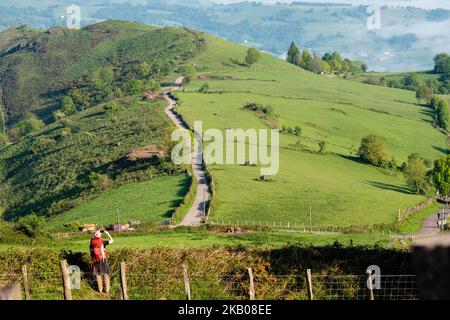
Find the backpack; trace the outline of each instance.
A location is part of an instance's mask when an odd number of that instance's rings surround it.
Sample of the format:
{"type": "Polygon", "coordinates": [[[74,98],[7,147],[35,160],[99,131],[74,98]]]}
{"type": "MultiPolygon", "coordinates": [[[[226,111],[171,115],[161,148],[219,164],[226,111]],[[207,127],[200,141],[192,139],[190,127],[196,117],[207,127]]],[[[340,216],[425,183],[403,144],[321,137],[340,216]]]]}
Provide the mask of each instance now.
{"type": "MultiPolygon", "coordinates": [[[[104,260],[104,257],[102,253],[103,241],[101,238],[95,238],[91,239],[90,247],[91,249],[91,256],[95,262],[100,262],[104,260]]],[[[105,255],[106,257],[106,253],[105,251],[105,255]]]]}

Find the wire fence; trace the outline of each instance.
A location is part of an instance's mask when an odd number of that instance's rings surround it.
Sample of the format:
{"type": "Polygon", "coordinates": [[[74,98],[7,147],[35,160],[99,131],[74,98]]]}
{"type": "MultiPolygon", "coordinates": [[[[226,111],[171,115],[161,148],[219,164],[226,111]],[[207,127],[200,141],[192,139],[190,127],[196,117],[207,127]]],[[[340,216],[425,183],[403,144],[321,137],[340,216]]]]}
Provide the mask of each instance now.
{"type": "MultiPolygon", "coordinates": [[[[308,300],[308,277],[303,275],[279,275],[255,272],[251,281],[248,272],[243,271],[232,274],[189,273],[187,277],[191,300],[248,300],[250,296],[249,291],[254,290],[255,300],[308,300]]],[[[311,279],[311,290],[315,300],[418,300],[418,292],[415,275],[383,275],[373,278],[373,291],[369,290],[368,275],[330,275],[312,274],[311,279]]],[[[126,274],[126,283],[128,298],[132,300],[183,300],[187,299],[186,280],[182,273],[135,273],[131,272],[126,274]]],[[[64,300],[64,284],[62,275],[58,272],[40,273],[29,272],[28,277],[29,296],[31,300],[64,300]]],[[[98,292],[96,278],[92,273],[80,272],[79,277],[79,286],[71,290],[73,300],[104,299],[118,300],[122,299],[122,286],[120,273],[110,273],[111,291],[107,294],[98,292]]],[[[23,276],[20,272],[0,274],[0,288],[15,283],[23,283],[23,276]]]]}

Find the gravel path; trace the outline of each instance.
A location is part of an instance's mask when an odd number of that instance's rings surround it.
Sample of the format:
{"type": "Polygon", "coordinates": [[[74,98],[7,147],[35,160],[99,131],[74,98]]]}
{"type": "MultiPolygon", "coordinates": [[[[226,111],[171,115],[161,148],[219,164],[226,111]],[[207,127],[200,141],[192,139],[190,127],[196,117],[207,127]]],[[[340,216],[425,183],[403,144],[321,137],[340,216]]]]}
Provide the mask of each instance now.
{"type": "MultiPolygon", "coordinates": [[[[207,179],[206,178],[206,173],[203,169],[202,165],[195,163],[195,153],[191,153],[190,157],[192,166],[193,175],[197,182],[196,196],[194,202],[183,220],[179,225],[182,226],[200,226],[201,224],[202,217],[206,215],[205,208],[207,208],[211,195],[207,179]]],[[[189,129],[185,125],[181,117],[173,110],[177,103],[166,93],[164,96],[168,103],[165,113],[178,129],[189,129]]],[[[182,76],[175,81],[174,85],[170,88],[172,91],[179,90],[183,81],[182,76]]],[[[198,154],[201,152],[201,147],[199,146],[198,154]]]]}

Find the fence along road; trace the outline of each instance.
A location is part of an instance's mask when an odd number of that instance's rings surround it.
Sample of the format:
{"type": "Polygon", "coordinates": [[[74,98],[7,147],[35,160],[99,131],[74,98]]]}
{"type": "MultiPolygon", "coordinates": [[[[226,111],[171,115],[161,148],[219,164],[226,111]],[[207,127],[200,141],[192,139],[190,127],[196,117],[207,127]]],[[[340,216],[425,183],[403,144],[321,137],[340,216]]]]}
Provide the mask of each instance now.
{"type": "MultiPolygon", "coordinates": [[[[204,170],[202,165],[195,162],[195,153],[191,153],[189,158],[191,160],[193,176],[197,182],[196,196],[192,205],[183,220],[179,225],[182,226],[200,226],[203,215],[206,217],[206,209],[211,196],[210,190],[206,176],[206,172],[204,170]]],[[[168,103],[168,105],[164,112],[175,125],[179,129],[184,129],[189,130],[185,123],[179,114],[174,111],[174,107],[176,106],[176,102],[167,92],[164,96],[168,103]]],[[[178,77],[170,89],[173,91],[179,90],[183,81],[183,77],[178,77]]],[[[199,144],[199,150],[196,151],[201,154],[201,147],[199,144]]]]}

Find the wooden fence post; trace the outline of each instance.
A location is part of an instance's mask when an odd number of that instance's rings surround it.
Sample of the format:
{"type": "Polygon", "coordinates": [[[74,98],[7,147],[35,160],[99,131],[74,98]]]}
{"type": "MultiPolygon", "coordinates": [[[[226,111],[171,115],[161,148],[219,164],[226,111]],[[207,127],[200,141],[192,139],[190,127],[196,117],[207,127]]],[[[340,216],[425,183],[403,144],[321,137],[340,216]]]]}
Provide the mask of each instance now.
{"type": "Polygon", "coordinates": [[[369,270],[367,270],[368,278],[368,285],[370,296],[370,300],[375,300],[374,297],[373,287],[372,272],[369,270]]]}
{"type": "Polygon", "coordinates": [[[25,294],[25,298],[26,300],[30,300],[30,295],[29,284],[28,279],[27,266],[25,263],[22,267],[23,282],[25,294]]]}
{"type": "Polygon", "coordinates": [[[314,300],[313,288],[312,284],[312,280],[311,269],[307,269],[306,273],[307,277],[307,281],[308,299],[310,300],[314,300]]]}
{"type": "Polygon", "coordinates": [[[121,262],[120,265],[120,276],[121,294],[121,299],[124,300],[128,300],[127,286],[126,275],[126,264],[125,262],[121,262]]]}
{"type": "Polygon", "coordinates": [[[62,275],[63,284],[64,292],[64,299],[67,300],[72,300],[72,295],[70,285],[70,277],[67,268],[67,262],[66,260],[62,260],[61,262],[60,260],[60,267],[62,275]]]}
{"type": "Polygon", "coordinates": [[[251,300],[255,300],[255,293],[254,280],[253,275],[252,268],[246,268],[248,269],[249,279],[249,299],[251,300]]]}
{"type": "Polygon", "coordinates": [[[183,273],[185,289],[186,294],[186,298],[187,300],[191,300],[191,293],[189,280],[188,273],[188,266],[186,262],[183,262],[183,273]]]}

